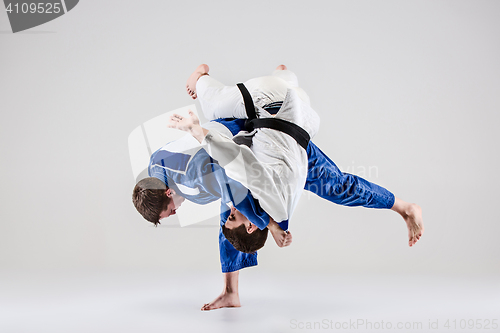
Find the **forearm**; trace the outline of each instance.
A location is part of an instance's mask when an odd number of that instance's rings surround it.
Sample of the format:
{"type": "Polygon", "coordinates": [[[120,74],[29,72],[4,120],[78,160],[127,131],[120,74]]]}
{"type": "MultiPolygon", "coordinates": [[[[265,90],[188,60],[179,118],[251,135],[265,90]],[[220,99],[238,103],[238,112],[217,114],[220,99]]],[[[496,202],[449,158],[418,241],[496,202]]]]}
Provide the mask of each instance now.
{"type": "Polygon", "coordinates": [[[199,125],[195,125],[197,126],[193,126],[189,132],[198,142],[202,143],[202,142],[208,133],[210,131],[204,128],[199,125]]]}
{"type": "Polygon", "coordinates": [[[269,223],[267,227],[271,232],[272,233],[277,231],[282,230],[279,225],[275,222],[275,220],[270,217],[269,223]]]}

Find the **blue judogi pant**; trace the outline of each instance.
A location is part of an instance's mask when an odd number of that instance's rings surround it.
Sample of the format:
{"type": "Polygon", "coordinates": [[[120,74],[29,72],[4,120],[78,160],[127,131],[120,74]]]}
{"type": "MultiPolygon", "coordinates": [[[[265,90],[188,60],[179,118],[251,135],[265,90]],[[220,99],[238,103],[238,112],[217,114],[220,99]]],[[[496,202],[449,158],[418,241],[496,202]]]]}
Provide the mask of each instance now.
{"type": "Polygon", "coordinates": [[[384,188],[368,181],[358,176],[341,172],[334,162],[327,156],[313,143],[309,142],[307,149],[308,161],[308,172],[305,187],[305,189],[329,201],[340,205],[349,206],[361,206],[369,208],[389,209],[393,206],[395,199],[394,195],[384,188]]]}
{"type": "MultiPolygon", "coordinates": [[[[358,176],[347,173],[343,173],[332,160],[317,147],[313,142],[309,142],[307,149],[308,163],[308,172],[306,182],[304,189],[309,191],[329,201],[340,205],[349,206],[361,206],[369,208],[389,209],[393,206],[395,198],[393,194],[386,189],[376,184],[370,182],[358,176]]],[[[234,136],[244,128],[245,119],[224,118],[215,120],[228,128],[234,136]]]]}
{"type": "MultiPolygon", "coordinates": [[[[308,163],[308,172],[304,189],[309,191],[329,201],[340,205],[349,206],[361,206],[369,208],[389,209],[393,206],[395,199],[394,195],[390,191],[380,186],[370,182],[358,176],[341,172],[334,162],[317,147],[313,142],[309,142],[307,149],[308,163]]],[[[220,257],[222,272],[230,272],[257,265],[257,253],[252,254],[248,254],[237,251],[224,236],[220,229],[219,236],[220,257]]],[[[245,119],[226,118],[213,120],[224,125],[235,135],[244,128],[245,119]]],[[[229,216],[229,211],[221,212],[221,225],[224,224],[229,216]]],[[[288,221],[283,221],[280,225],[283,230],[288,230],[288,221]]]]}

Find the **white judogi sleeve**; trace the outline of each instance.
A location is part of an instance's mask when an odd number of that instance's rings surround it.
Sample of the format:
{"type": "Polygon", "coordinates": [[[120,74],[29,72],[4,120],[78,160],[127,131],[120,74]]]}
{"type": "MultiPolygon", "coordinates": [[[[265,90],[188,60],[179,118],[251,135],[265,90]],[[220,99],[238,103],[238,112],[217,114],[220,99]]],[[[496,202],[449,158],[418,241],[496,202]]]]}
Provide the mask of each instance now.
{"type": "Polygon", "coordinates": [[[280,222],[288,219],[287,202],[284,191],[280,187],[279,176],[272,166],[261,162],[257,159],[251,149],[244,145],[239,145],[227,137],[215,131],[210,130],[206,136],[202,144],[207,146],[207,151],[225,170],[227,175],[231,178],[239,182],[249,190],[254,198],[258,199],[261,206],[275,221],[280,222]]]}
{"type": "MultiPolygon", "coordinates": [[[[307,172],[307,153],[290,135],[272,129],[262,128],[246,134],[252,137],[252,144],[250,149],[245,145],[239,145],[229,138],[214,131],[210,130],[204,141],[207,145],[207,152],[225,169],[228,176],[244,185],[259,202],[260,206],[277,222],[281,222],[290,218],[297,204],[305,184],[307,172]]],[[[300,125],[312,138],[317,132],[319,127],[319,117],[313,109],[299,97],[296,91],[289,89],[280,110],[275,117],[300,125]]],[[[268,118],[273,117],[261,107],[256,107],[260,118],[268,118]]]]}

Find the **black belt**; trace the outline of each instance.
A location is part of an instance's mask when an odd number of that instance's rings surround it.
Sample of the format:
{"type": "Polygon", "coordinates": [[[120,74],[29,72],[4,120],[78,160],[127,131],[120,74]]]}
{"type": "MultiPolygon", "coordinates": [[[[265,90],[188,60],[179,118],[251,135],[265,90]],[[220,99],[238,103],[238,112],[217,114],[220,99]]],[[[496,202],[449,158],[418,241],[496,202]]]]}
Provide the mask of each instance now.
{"type": "Polygon", "coordinates": [[[310,140],[309,134],[301,127],[291,122],[282,119],[272,118],[263,118],[261,119],[257,118],[253,101],[251,96],[243,83],[238,83],[237,85],[242,94],[248,119],[245,122],[245,129],[250,132],[257,128],[267,128],[276,130],[290,135],[300,146],[307,150],[307,147],[310,140]]]}

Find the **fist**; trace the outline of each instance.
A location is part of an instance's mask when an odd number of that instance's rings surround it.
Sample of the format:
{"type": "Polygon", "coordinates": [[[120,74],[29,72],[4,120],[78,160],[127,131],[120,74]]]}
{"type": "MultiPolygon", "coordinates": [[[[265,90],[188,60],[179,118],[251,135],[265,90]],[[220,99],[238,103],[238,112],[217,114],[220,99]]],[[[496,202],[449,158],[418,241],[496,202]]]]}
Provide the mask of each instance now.
{"type": "Polygon", "coordinates": [[[280,247],[284,247],[289,246],[292,242],[292,234],[288,231],[279,230],[281,231],[274,233],[272,233],[273,237],[275,240],[276,244],[280,247]]]}

